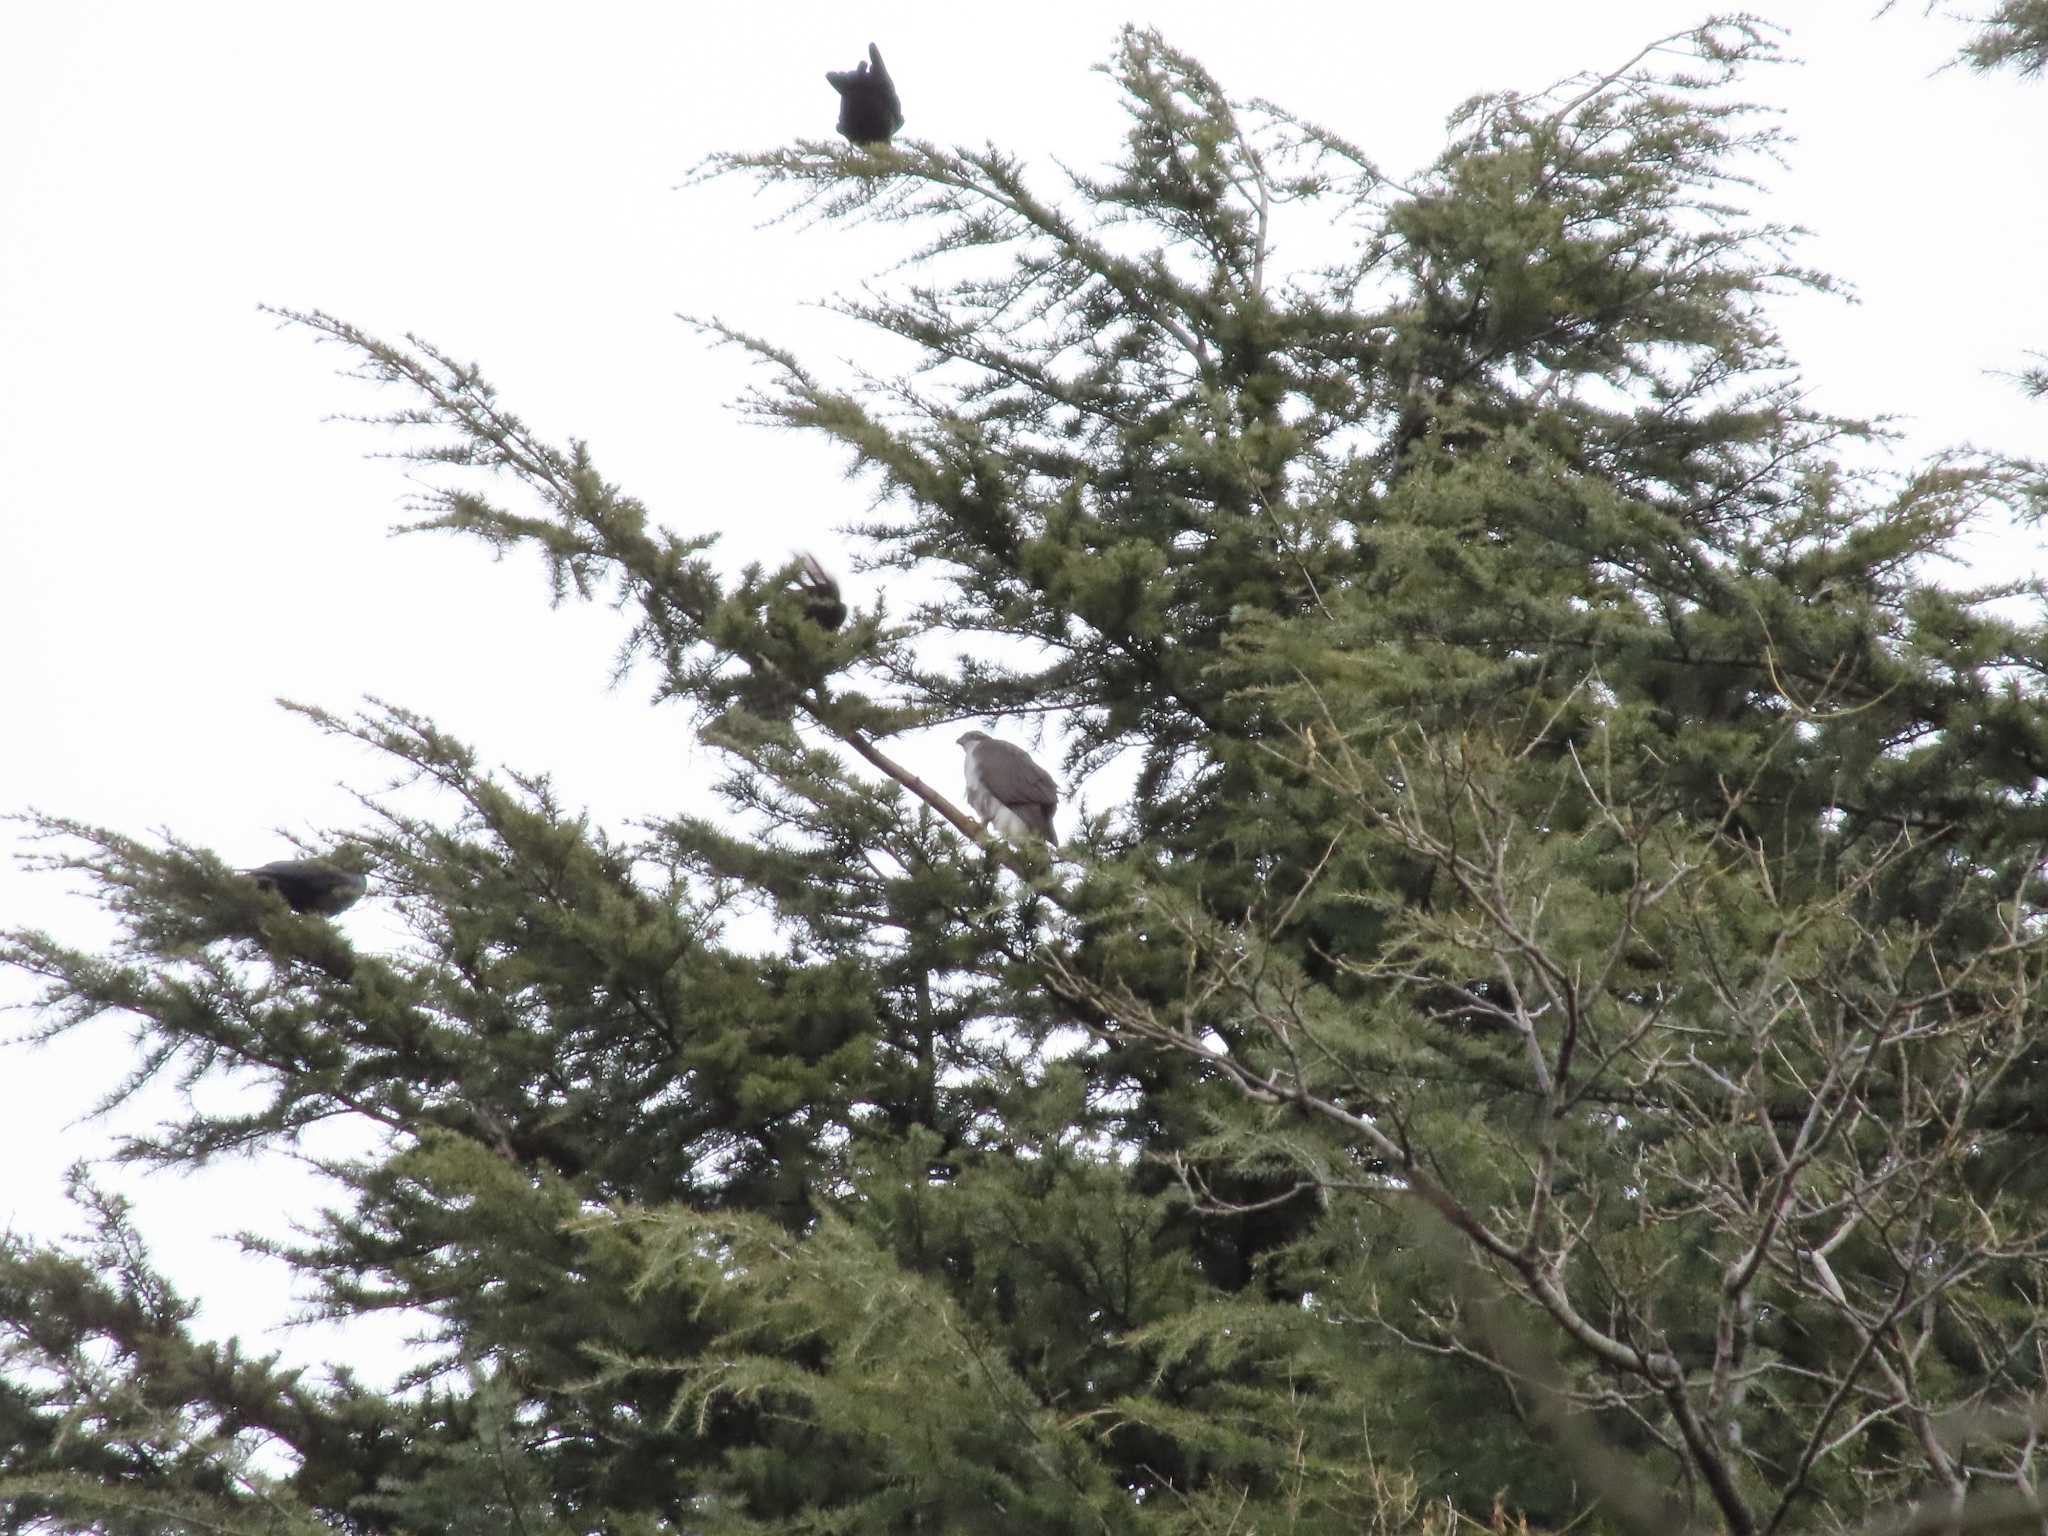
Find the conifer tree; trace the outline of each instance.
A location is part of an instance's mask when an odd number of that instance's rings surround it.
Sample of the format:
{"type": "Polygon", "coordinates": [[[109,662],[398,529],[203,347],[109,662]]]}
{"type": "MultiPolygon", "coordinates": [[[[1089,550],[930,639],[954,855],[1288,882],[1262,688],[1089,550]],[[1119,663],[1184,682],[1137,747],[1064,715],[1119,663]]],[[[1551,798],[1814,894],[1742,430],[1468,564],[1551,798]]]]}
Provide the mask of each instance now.
{"type": "Polygon", "coordinates": [[[80,1181],[94,1242],[0,1246],[0,1489],[6,1529],[431,1532],[1359,1531],[1477,1522],[1770,1532],[1915,1510],[1931,1525],[2041,1517],[2034,1462],[2048,1222],[2042,1173],[2044,642],[2022,581],[1958,591],[1931,578],[1973,515],[2039,504],[2036,467],[1955,455],[1889,480],[1860,466],[1870,428],[1809,411],[1769,322],[1773,295],[1827,284],[1740,205],[1776,140],[1730,92],[1770,39],[1733,19],[1542,95],[1474,98],[1433,165],[1397,183],[1339,134],[1224,89],[1155,32],[1126,30],[1110,66],[1129,124],[1115,163],[1052,191],[1002,151],[806,143],[708,166],[786,190],[816,219],[885,219],[917,232],[917,280],[843,305],[928,364],[910,377],[840,388],[771,342],[704,322],[760,359],[759,417],[832,440],[882,491],[867,558],[944,579],[929,606],[810,623],[795,569],[720,577],[707,550],[505,407],[476,369],[317,312],[293,316],[410,398],[390,419],[443,479],[427,526],[545,555],[557,598],[619,598],[629,647],[722,755],[721,816],[674,813],[629,839],[570,813],[545,775],[503,772],[403,707],[302,712],[439,789],[440,813],[385,798],[348,835],[411,926],[405,952],[360,952],[325,918],[288,911],[203,849],[51,818],[49,863],[93,876],[126,932],[108,955],[18,931],[0,956],[47,981],[48,1032],[118,1013],[145,1042],[133,1076],[252,1074],[261,1106],[190,1113],[122,1153],[167,1166],[278,1144],[336,1115],[384,1132],[378,1155],[331,1169],[345,1195],[285,1257],[340,1319],[400,1308],[426,1317],[435,1350],[396,1391],[294,1373],[198,1335],[115,1199],[80,1181]],[[1001,843],[890,755],[902,732],[1001,715],[1060,718],[1069,780],[1127,763],[1136,790],[1052,857],[1001,843]],[[735,938],[741,911],[772,923],[772,944],[735,938]],[[1330,254],[1286,268],[1290,238],[1330,254]]]}

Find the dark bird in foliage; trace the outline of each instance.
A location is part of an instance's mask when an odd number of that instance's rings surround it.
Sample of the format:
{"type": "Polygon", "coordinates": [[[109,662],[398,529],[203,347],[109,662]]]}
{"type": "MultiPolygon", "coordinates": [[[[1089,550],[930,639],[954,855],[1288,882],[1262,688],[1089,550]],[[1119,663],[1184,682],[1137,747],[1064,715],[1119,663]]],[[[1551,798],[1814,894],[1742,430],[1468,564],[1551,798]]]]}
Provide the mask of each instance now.
{"type": "Polygon", "coordinates": [[[965,754],[966,797],[971,807],[988,823],[1015,843],[1035,838],[1056,844],[1054,818],[1059,793],[1052,777],[1022,749],[978,731],[968,731],[956,739],[965,754]]]}
{"type": "Polygon", "coordinates": [[[867,61],[848,71],[827,71],[826,79],[841,96],[837,130],[856,145],[886,144],[903,125],[904,119],[896,89],[875,45],[869,44],[867,61]]]}
{"type": "Polygon", "coordinates": [[[295,913],[334,916],[348,909],[367,892],[368,880],[362,872],[324,859],[313,858],[277,861],[241,872],[260,887],[281,896],[295,913]]]}
{"type": "Polygon", "coordinates": [[[805,616],[827,632],[836,632],[845,621],[849,610],[842,598],[836,579],[808,552],[798,552],[802,567],[792,587],[800,597],[805,616]]]}

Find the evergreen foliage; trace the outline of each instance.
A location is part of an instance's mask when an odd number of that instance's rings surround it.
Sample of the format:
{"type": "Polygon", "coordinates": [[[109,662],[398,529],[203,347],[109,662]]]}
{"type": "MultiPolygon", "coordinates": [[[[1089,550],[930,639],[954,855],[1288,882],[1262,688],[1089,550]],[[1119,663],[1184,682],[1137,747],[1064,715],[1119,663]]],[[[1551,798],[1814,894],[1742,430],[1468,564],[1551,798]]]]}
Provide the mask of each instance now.
{"type": "Polygon", "coordinates": [[[2025,77],[2038,77],[2048,66],[2048,0],[2003,0],[1988,16],[1980,19],[1980,29],[1962,51],[1962,58],[1979,72],[2009,66],[2025,77]]]}
{"type": "Polygon", "coordinates": [[[900,221],[920,234],[917,280],[843,305],[924,359],[911,376],[842,389],[770,343],[704,322],[760,359],[759,418],[832,439],[883,491],[866,557],[943,577],[946,596],[912,612],[810,624],[792,569],[721,576],[573,444],[549,444],[445,353],[299,314],[411,402],[388,418],[444,476],[424,526],[544,555],[557,599],[614,597],[632,617],[623,664],[647,667],[723,756],[720,817],[672,814],[623,840],[397,706],[307,719],[377,748],[442,807],[378,797],[347,835],[411,930],[402,952],[357,952],[342,925],[285,910],[204,850],[47,818],[48,864],[91,876],[125,927],[111,955],[16,931],[0,957],[46,980],[49,1035],[113,1013],[138,1031],[138,1082],[241,1073],[263,1101],[190,1113],[122,1154],[171,1166],[271,1146],[336,1115],[381,1129],[377,1155],[333,1167],[341,1202],[279,1253],[339,1319],[398,1309],[423,1319],[433,1350],[389,1393],[339,1367],[319,1383],[199,1337],[114,1200],[80,1179],[88,1244],[0,1243],[0,1529],[129,1532],[1349,1532],[1509,1526],[1756,1531],[1867,1521],[1904,1505],[1932,1524],[2042,1518],[2034,1474],[2048,1254],[2043,1092],[2044,634],[2029,581],[1957,590],[1933,579],[1974,516],[2040,507],[2037,467],[1958,454],[1892,478],[1861,468],[1871,427],[1811,412],[1769,321],[1773,295],[1827,285],[1742,204],[1777,139],[1730,91],[1772,42],[1739,18],[1656,44],[1614,73],[1468,102],[1435,164],[1398,183],[1337,134],[1223,88],[1154,32],[1126,30],[1109,69],[1129,113],[1120,159],[1049,194],[1002,151],[809,143],[708,166],[784,189],[814,218],[900,221]],[[1137,790],[1053,858],[996,841],[886,753],[893,734],[995,716],[1060,717],[1070,779],[1129,764],[1137,790]]]}

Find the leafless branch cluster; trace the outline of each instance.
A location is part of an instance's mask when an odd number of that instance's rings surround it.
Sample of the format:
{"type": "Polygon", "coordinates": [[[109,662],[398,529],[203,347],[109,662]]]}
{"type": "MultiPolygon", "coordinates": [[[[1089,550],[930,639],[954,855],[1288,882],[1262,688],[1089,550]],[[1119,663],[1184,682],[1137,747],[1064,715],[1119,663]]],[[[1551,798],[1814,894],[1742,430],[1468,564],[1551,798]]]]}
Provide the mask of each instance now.
{"type": "MultiPolygon", "coordinates": [[[[2048,1233],[2022,1189],[2030,1160],[2016,1078],[2039,1046],[2034,982],[2045,956],[2016,896],[1981,918],[1989,939],[1959,959],[1946,911],[1913,923],[1882,915],[1874,893],[1917,863],[1949,856],[1936,830],[1900,832],[1887,847],[1767,852],[1756,840],[1700,834],[1570,750],[1534,773],[1527,752],[1412,734],[1367,753],[1328,733],[1302,733],[1296,766],[1353,809],[1319,866],[1252,924],[1227,929],[1185,907],[1155,913],[1186,959],[1185,989],[1169,1006],[1059,953],[1047,960],[1057,989],[1103,1021],[1103,1032],[1189,1056],[1261,1111],[1268,1147],[1329,1197],[1420,1201],[1454,1232],[1471,1284],[1435,1304],[1353,1320],[1497,1372],[1535,1413],[1601,1424],[1631,1444],[1661,1449],[1728,1530],[1770,1533],[1800,1520],[1842,1484],[1974,1524],[1973,1490],[2008,1489],[1996,1520],[2034,1510],[2040,1417],[2028,1400],[2046,1354],[2035,1293],[2048,1233]],[[1387,941],[1372,953],[1304,952],[1298,914],[1331,879],[1379,859],[1427,865],[1440,895],[1388,909],[1387,941]],[[1492,1082],[1512,1114],[1447,1101],[1445,1084],[1492,1082]]],[[[1641,1525],[1669,1522],[1639,1498],[1641,1525]]]]}

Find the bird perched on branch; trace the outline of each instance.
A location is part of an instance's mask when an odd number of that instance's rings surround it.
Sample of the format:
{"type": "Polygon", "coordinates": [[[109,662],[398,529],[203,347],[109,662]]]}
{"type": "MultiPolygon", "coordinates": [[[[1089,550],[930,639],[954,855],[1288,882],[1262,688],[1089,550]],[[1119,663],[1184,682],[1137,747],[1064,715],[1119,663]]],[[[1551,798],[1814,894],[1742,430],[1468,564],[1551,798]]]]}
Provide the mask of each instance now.
{"type": "Polygon", "coordinates": [[[801,569],[791,587],[799,594],[805,615],[811,621],[827,632],[836,632],[845,621],[848,611],[835,578],[809,553],[799,551],[801,569]]]}
{"type": "Polygon", "coordinates": [[[366,874],[341,862],[315,858],[276,861],[240,872],[260,887],[281,896],[295,913],[334,917],[349,908],[368,891],[366,874]]]}
{"type": "Polygon", "coordinates": [[[967,800],[972,808],[989,824],[1011,840],[1022,843],[1036,837],[1050,844],[1057,842],[1053,820],[1058,798],[1057,785],[1050,775],[1022,749],[978,731],[968,731],[956,739],[963,750],[967,800]]]}
{"type": "Polygon", "coordinates": [[[867,61],[848,71],[827,71],[826,79],[841,96],[837,130],[857,145],[886,144],[905,122],[896,89],[876,47],[870,42],[867,61]]]}

